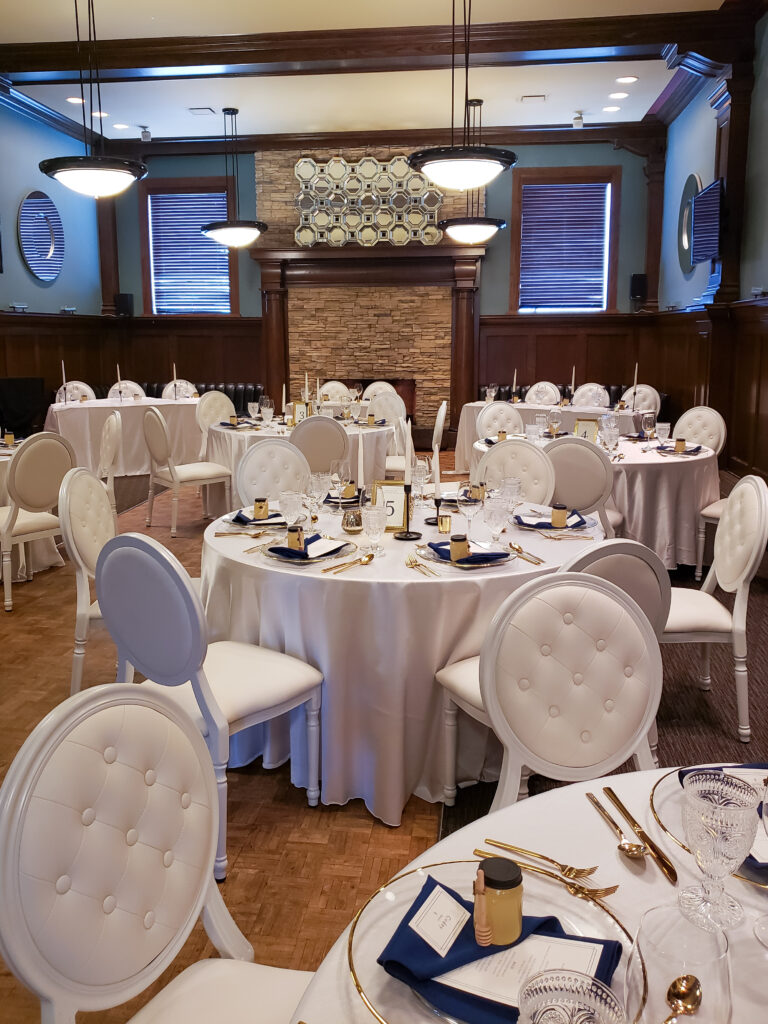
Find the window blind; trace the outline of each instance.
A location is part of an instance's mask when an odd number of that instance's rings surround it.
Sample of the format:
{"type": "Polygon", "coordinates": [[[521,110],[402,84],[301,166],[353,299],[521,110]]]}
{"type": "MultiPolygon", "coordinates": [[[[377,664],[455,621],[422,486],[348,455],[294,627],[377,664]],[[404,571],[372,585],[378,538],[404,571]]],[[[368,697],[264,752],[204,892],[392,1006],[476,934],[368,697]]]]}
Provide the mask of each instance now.
{"type": "Polygon", "coordinates": [[[230,313],[229,250],[200,233],[202,225],[208,222],[227,219],[227,197],[225,192],[150,193],[148,197],[150,260],[153,311],[158,314],[189,313],[230,313]]]}
{"type": "Polygon", "coordinates": [[[604,310],[607,306],[610,205],[610,183],[526,184],[522,186],[519,310],[525,312],[561,310],[604,310]]]}

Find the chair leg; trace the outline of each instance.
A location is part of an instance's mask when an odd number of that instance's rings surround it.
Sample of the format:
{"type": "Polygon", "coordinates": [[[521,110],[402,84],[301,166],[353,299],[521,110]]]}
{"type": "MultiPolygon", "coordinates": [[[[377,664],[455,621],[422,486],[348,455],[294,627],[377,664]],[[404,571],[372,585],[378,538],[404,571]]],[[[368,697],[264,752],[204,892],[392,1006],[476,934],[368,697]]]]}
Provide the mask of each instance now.
{"type": "Polygon", "coordinates": [[[217,848],[214,866],[214,876],[217,881],[223,881],[226,877],[228,865],[226,847],[227,825],[227,791],[226,764],[214,764],[217,787],[219,810],[219,822],[217,848]]]}
{"type": "Polygon", "coordinates": [[[733,649],[738,721],[738,738],[745,743],[749,742],[751,738],[751,732],[749,722],[748,676],[746,660],[746,643],[740,644],[737,640],[733,649]]]}
{"type": "Polygon", "coordinates": [[[31,567],[31,550],[29,542],[23,545],[23,554],[25,569],[25,577],[27,582],[31,582],[33,579],[33,573],[31,567]]]}
{"type": "Polygon", "coordinates": [[[457,746],[457,707],[450,697],[447,690],[443,689],[443,754],[444,758],[443,771],[443,782],[444,802],[445,806],[454,806],[456,797],[456,768],[457,746]]]}
{"type": "Polygon", "coordinates": [[[493,812],[516,802],[521,786],[521,778],[523,766],[518,763],[513,763],[510,759],[508,750],[504,750],[499,780],[494,798],[490,811],[493,812]]]}
{"type": "Polygon", "coordinates": [[[319,801],[320,753],[320,716],[321,692],[319,687],[308,702],[304,705],[305,709],[307,736],[308,777],[307,796],[309,806],[317,806],[319,801]]]}
{"type": "Polygon", "coordinates": [[[147,527],[152,526],[152,521],[154,497],[154,481],[150,475],[148,498],[147,513],[145,522],[147,527]]]}
{"type": "Polygon", "coordinates": [[[695,580],[699,581],[702,579],[703,559],[706,534],[706,522],[702,516],[699,515],[697,537],[697,548],[695,574],[695,580]]]}
{"type": "Polygon", "coordinates": [[[520,779],[517,797],[518,800],[528,798],[529,794],[529,780],[532,774],[530,769],[526,766],[521,766],[520,773],[520,779]]]}
{"type": "Polygon", "coordinates": [[[231,494],[231,479],[227,479],[225,482],[225,503],[226,511],[228,512],[232,509],[231,494]]]}
{"type": "Polygon", "coordinates": [[[703,642],[700,646],[700,660],[698,684],[700,689],[704,691],[709,691],[711,687],[710,666],[710,645],[703,642]]]}
{"type": "Polygon", "coordinates": [[[89,625],[88,614],[76,616],[75,641],[72,664],[70,696],[81,691],[85,656],[89,625]]]}
{"type": "Polygon", "coordinates": [[[171,537],[176,538],[178,512],[179,492],[178,487],[174,487],[172,494],[171,526],[171,537]]]}
{"type": "Polygon", "coordinates": [[[12,546],[2,550],[2,567],[5,611],[10,612],[13,606],[12,601],[12,546]]]}

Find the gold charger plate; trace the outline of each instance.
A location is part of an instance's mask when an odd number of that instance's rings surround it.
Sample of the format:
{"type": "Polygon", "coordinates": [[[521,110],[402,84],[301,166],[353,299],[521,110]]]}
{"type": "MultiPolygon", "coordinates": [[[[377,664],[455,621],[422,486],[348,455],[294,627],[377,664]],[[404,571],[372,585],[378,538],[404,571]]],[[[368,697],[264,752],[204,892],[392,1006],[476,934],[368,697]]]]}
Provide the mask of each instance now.
{"type": "Polygon", "coordinates": [[[448,566],[464,571],[476,571],[476,570],[493,568],[500,565],[506,565],[516,557],[515,553],[498,552],[501,554],[506,554],[506,558],[500,558],[489,562],[461,564],[461,563],[443,559],[430,548],[426,545],[417,545],[416,552],[420,557],[439,565],[448,566]]]}
{"type": "MultiPolygon", "coordinates": [[[[270,551],[270,547],[277,546],[274,539],[258,546],[258,552],[268,558],[279,562],[284,565],[296,566],[302,568],[342,557],[347,557],[354,554],[357,550],[357,545],[353,542],[347,541],[337,550],[309,559],[292,559],[270,551]]],[[[331,540],[335,538],[324,538],[331,540]]]]}
{"type": "MultiPolygon", "coordinates": [[[[353,918],[347,941],[347,960],[353,986],[362,1001],[379,1024],[434,1024],[436,1017],[447,1022],[456,1020],[438,1010],[404,984],[387,974],[376,961],[430,875],[471,901],[473,881],[479,859],[437,862],[403,872],[376,890],[353,918]]],[[[572,896],[561,884],[534,874],[524,873],[524,912],[531,915],[556,914],[567,933],[621,941],[622,954],[613,976],[611,988],[623,1002],[626,968],[633,936],[613,913],[601,903],[572,896]]]]}

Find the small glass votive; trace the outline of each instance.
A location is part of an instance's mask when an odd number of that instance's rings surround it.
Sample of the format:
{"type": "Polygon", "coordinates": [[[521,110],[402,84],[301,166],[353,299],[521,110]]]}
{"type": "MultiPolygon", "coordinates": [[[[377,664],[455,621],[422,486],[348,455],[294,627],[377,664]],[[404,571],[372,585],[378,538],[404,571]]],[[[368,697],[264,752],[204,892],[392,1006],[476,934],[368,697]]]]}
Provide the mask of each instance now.
{"type": "Polygon", "coordinates": [[[452,526],[452,516],[448,513],[441,513],[438,517],[438,532],[441,534],[450,534],[452,526]]]}
{"type": "Polygon", "coordinates": [[[253,508],[253,519],[258,520],[262,520],[267,519],[269,514],[268,499],[264,497],[265,498],[255,498],[253,508]]]}

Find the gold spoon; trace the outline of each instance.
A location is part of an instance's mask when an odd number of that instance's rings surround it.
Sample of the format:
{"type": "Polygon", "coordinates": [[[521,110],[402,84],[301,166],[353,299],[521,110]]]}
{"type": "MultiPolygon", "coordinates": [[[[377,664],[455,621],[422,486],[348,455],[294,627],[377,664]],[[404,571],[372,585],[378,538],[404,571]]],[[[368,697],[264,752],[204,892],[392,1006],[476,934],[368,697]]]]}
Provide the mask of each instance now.
{"type": "Polygon", "coordinates": [[[679,1016],[689,1016],[697,1013],[702,1001],[702,989],[699,980],[696,976],[688,974],[677,978],[671,983],[667,992],[666,1001],[673,1011],[662,1024],[676,1024],[679,1016]]]}
{"type": "Polygon", "coordinates": [[[509,545],[510,549],[516,552],[518,556],[535,565],[539,565],[543,564],[544,560],[525,552],[520,545],[510,540],[509,545]]]}
{"type": "Polygon", "coordinates": [[[360,558],[341,566],[335,567],[333,573],[334,575],[345,571],[357,565],[366,565],[373,561],[374,556],[373,553],[368,553],[360,558]]]}
{"type": "Polygon", "coordinates": [[[644,844],[635,843],[627,838],[622,829],[609,813],[591,792],[587,792],[586,796],[595,808],[612,828],[621,841],[618,845],[619,852],[630,859],[642,859],[647,853],[647,849],[644,844]]]}

